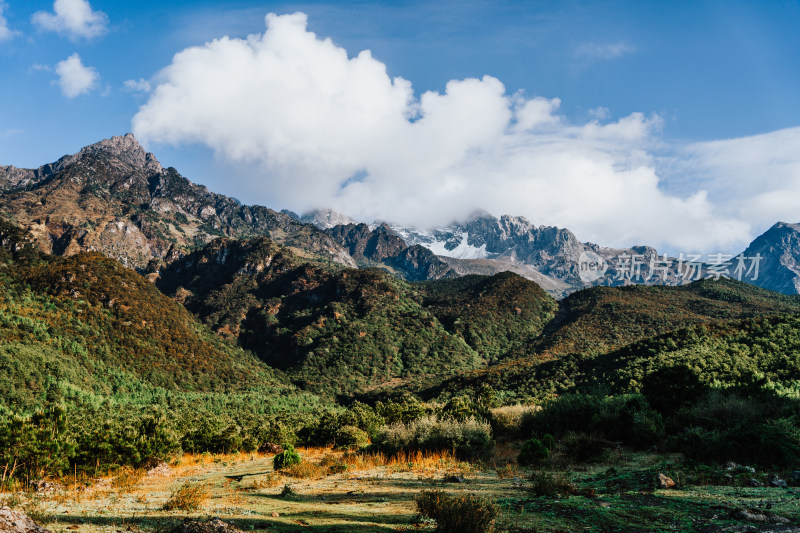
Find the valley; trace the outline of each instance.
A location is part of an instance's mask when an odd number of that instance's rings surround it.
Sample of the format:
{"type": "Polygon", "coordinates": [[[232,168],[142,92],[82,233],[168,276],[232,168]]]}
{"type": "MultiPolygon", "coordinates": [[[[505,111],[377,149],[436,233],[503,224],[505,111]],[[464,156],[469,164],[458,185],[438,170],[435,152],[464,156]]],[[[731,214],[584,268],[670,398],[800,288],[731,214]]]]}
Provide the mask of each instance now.
{"type": "Polygon", "coordinates": [[[800,475],[800,300],[793,279],[797,225],[779,223],[744,252],[764,257],[762,286],[723,277],[684,283],[672,272],[646,286],[608,278],[582,284],[578,256],[589,251],[602,257],[655,251],[645,246],[619,250],[581,242],[567,229],[537,227],[521,217],[478,215],[469,222],[427,232],[357,222],[327,210],[304,216],[248,205],[208,191],[160,163],[130,135],[108,139],[38,169],[0,168],[0,457],[2,501],[46,522],[53,530],[170,532],[185,518],[218,517],[243,530],[397,531],[434,529],[453,517],[472,512],[500,531],[790,531],[800,517],[797,506],[800,475]],[[164,509],[182,486],[200,487],[206,499],[194,509],[164,509]],[[284,469],[272,464],[277,449],[298,449],[303,460],[284,469]],[[54,492],[40,495],[32,481],[59,484],[54,492]],[[658,474],[672,478],[674,486],[660,486],[658,474]],[[148,474],[156,462],[164,474],[148,474]]]}

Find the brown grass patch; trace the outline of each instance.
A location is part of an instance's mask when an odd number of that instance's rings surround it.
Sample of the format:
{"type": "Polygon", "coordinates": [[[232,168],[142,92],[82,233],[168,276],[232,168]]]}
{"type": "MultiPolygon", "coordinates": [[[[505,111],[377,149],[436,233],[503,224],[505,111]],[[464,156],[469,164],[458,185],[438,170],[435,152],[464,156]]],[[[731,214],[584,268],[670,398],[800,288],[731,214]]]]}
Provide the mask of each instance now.
{"type": "Polygon", "coordinates": [[[282,474],[289,477],[304,479],[318,479],[324,477],[326,474],[326,469],[322,467],[318,464],[310,461],[302,461],[302,462],[295,464],[281,470],[282,474]]]}
{"type": "Polygon", "coordinates": [[[175,490],[162,508],[167,511],[177,510],[188,511],[194,511],[200,508],[210,496],[207,488],[204,484],[198,483],[185,483],[175,490]]]}
{"type": "Polygon", "coordinates": [[[519,468],[517,464],[513,463],[508,463],[508,464],[501,466],[495,468],[499,479],[508,479],[515,478],[520,476],[519,468]]]}
{"type": "Polygon", "coordinates": [[[113,488],[117,490],[121,494],[132,493],[141,482],[145,475],[145,471],[141,469],[136,469],[129,467],[122,467],[116,474],[111,484],[113,488]]]}

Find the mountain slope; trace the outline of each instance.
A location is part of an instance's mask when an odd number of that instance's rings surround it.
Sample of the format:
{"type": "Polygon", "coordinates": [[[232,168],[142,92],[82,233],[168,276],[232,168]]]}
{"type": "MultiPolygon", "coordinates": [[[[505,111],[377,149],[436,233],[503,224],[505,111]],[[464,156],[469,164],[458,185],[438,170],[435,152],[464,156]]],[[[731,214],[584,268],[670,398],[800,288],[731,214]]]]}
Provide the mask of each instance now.
{"type": "Polygon", "coordinates": [[[542,332],[557,310],[557,303],[536,284],[510,272],[505,272],[491,277],[472,275],[450,280],[420,283],[424,297],[423,303],[449,331],[461,337],[474,349],[491,362],[496,362],[502,358],[518,357],[528,353],[529,347],[542,332]]]}
{"type": "Polygon", "coordinates": [[[704,280],[680,287],[596,287],[576,292],[560,302],[557,314],[545,327],[543,332],[528,348],[529,356],[501,362],[488,368],[461,374],[437,384],[430,382],[423,396],[452,395],[489,385],[509,398],[534,397],[540,399],[552,394],[560,394],[582,383],[583,387],[609,382],[596,373],[613,352],[628,357],[639,357],[636,347],[654,338],[666,337],[685,328],[714,328],[743,319],[765,320],[773,316],[792,316],[800,312],[800,297],[783,295],[731,280],[704,280]]]}
{"type": "Polygon", "coordinates": [[[57,384],[77,395],[94,394],[105,396],[127,392],[163,389],[177,391],[243,391],[253,388],[287,389],[287,384],[272,370],[251,355],[227,344],[202,326],[181,306],[162,294],[142,276],[99,254],[82,254],[66,258],[42,257],[32,262],[24,258],[7,261],[0,271],[0,381],[5,391],[2,402],[21,406],[36,405],[38,397],[57,384]]]}
{"type": "MultiPolygon", "coordinates": [[[[426,376],[441,376],[482,366],[489,360],[505,354],[495,340],[477,342],[461,337],[464,331],[454,326],[453,311],[447,312],[445,299],[437,288],[447,291],[444,280],[415,286],[377,269],[328,269],[302,261],[291,252],[266,238],[243,241],[218,240],[174,263],[162,271],[158,286],[167,294],[175,297],[216,332],[234,339],[272,365],[282,369],[297,383],[310,390],[344,394],[365,390],[380,385],[394,385],[418,380],[426,376]],[[450,322],[446,327],[438,317],[450,322]]],[[[522,287],[518,304],[524,312],[509,311],[510,316],[493,325],[508,340],[501,343],[508,350],[518,337],[528,338],[543,322],[555,303],[534,284],[511,274],[514,279],[488,281],[482,295],[471,291],[477,309],[497,307],[502,295],[522,287]],[[529,292],[535,294],[536,304],[521,303],[529,292]]],[[[479,326],[464,323],[472,333],[479,326]]],[[[478,313],[484,325],[491,319],[478,313]]],[[[473,320],[465,312],[463,321],[473,320]]]]}
{"type": "Polygon", "coordinates": [[[746,257],[755,257],[759,254],[762,259],[760,263],[758,276],[752,283],[761,287],[786,294],[800,294],[800,224],[792,224],[779,222],[754,240],[742,254],[746,257]]]}
{"type": "Polygon", "coordinates": [[[686,326],[720,320],[771,315],[800,311],[800,298],[784,296],[737,281],[721,279],[717,281],[705,280],[678,287],[596,287],[576,292],[560,302],[558,313],[534,348],[538,353],[549,356],[570,353],[598,354],[607,352],[643,339],[686,326]]]}
{"type": "Polygon", "coordinates": [[[671,383],[677,389],[689,387],[693,383],[703,388],[749,387],[753,385],[796,394],[800,374],[800,319],[795,315],[772,316],[695,325],[641,341],[596,357],[586,357],[579,354],[572,354],[556,359],[531,359],[515,361],[486,370],[456,376],[422,392],[423,397],[452,396],[489,387],[500,392],[506,401],[541,401],[572,392],[605,391],[612,394],[641,391],[650,376],[663,373],[664,379],[683,380],[671,383]]]}
{"type": "Polygon", "coordinates": [[[3,193],[0,213],[31,232],[41,249],[59,255],[69,255],[82,251],[98,251],[133,268],[155,270],[162,261],[168,261],[217,237],[226,236],[239,238],[266,235],[283,244],[301,249],[313,256],[354,265],[348,254],[325,233],[313,226],[296,221],[291,216],[258,206],[245,206],[233,199],[209,192],[205,187],[193,184],[172,168],[163,169],[153,155],[145,152],[132,135],[114,137],[84,148],[80,152],[34,170],[0,167],[0,189],[3,193]]]}

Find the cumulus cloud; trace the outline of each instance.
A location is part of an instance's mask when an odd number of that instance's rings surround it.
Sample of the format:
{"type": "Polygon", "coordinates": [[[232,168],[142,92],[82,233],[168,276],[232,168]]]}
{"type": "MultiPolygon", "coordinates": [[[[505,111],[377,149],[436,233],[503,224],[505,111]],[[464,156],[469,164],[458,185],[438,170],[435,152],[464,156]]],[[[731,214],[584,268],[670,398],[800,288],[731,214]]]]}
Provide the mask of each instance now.
{"type": "Polygon", "coordinates": [[[586,42],[578,45],[575,49],[574,54],[576,58],[595,61],[598,60],[611,60],[635,51],[634,47],[623,42],[611,43],[602,43],[586,42]]]}
{"type": "Polygon", "coordinates": [[[698,188],[679,194],[666,192],[657,172],[661,119],[656,115],[634,114],[609,122],[607,110],[598,110],[590,122],[574,124],[559,114],[560,100],[507,93],[501,81],[492,77],[449,81],[442,92],[429,91],[416,96],[409,81],[388,76],[385,65],[365,50],[350,58],[344,49],[308,31],[305,14],[266,16],[267,31],[241,40],[227,37],[181,51],[159,75],[155,88],[133,119],[133,130],[144,143],[201,143],[226,159],[244,165],[234,192],[255,202],[298,211],[316,207],[332,207],[366,221],[378,218],[416,226],[442,225],[480,208],[496,214],[526,215],[532,222],[571,228],[582,239],[610,245],[653,244],[684,250],[736,245],[749,237],[750,226],[734,217],[721,216],[705,191],[698,188]]]}
{"type": "Polygon", "coordinates": [[[8,22],[4,15],[4,11],[6,7],[6,3],[0,0],[0,42],[6,41],[11,39],[16,36],[18,32],[12,31],[8,24],[8,22]]]}
{"type": "Polygon", "coordinates": [[[63,94],[68,98],[74,98],[83,94],[87,94],[97,87],[99,79],[99,75],[94,68],[84,66],[78,53],[74,53],[68,58],[56,64],[55,70],[58,77],[58,83],[61,88],[63,94]]]}
{"type": "Polygon", "coordinates": [[[52,13],[41,11],[34,14],[32,18],[33,23],[44,30],[51,31],[64,35],[73,40],[84,38],[88,39],[100,36],[107,32],[108,18],[106,14],[101,11],[94,11],[87,0],[55,0],[52,13]]]}

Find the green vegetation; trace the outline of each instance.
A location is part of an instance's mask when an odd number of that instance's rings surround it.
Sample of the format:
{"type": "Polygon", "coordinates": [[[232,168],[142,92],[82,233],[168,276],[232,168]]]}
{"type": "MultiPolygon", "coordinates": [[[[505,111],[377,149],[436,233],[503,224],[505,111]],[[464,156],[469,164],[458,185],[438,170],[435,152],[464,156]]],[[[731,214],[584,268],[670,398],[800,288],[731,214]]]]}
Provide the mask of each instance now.
{"type": "Polygon", "coordinates": [[[294,465],[299,464],[302,462],[301,456],[299,455],[291,444],[284,444],[283,451],[275,455],[273,462],[273,466],[276,471],[287,469],[294,465]]]}
{"type": "Polygon", "coordinates": [[[513,273],[505,272],[491,277],[472,275],[450,280],[440,280],[419,283],[424,295],[424,304],[438,319],[449,332],[462,338],[485,359],[493,363],[505,358],[518,357],[527,353],[528,348],[542,332],[544,326],[554,317],[558,304],[537,285],[513,273]]]}
{"type": "Polygon", "coordinates": [[[434,416],[421,418],[407,424],[397,423],[383,428],[378,432],[373,441],[375,448],[388,454],[395,454],[408,451],[449,451],[463,460],[485,459],[491,455],[494,448],[490,424],[472,418],[462,421],[447,419],[441,420],[434,416]]]}
{"type": "MultiPolygon", "coordinates": [[[[798,298],[778,295],[735,282],[702,282],[683,287],[594,288],[577,293],[557,304],[534,284],[510,273],[411,284],[374,269],[354,270],[308,262],[266,238],[243,241],[217,240],[165,269],[156,287],[140,275],[96,253],[57,258],[40,253],[17,227],[0,223],[0,427],[0,464],[5,488],[18,489],[25,479],[131,471],[158,460],[177,460],[183,452],[208,453],[256,452],[284,442],[284,451],[271,460],[276,471],[299,481],[347,472],[374,457],[395,458],[397,469],[410,468],[404,458],[451,456],[474,465],[493,461],[501,449],[506,457],[496,469],[524,481],[524,495],[486,500],[461,494],[424,493],[419,511],[436,521],[438,530],[483,531],[512,507],[545,517],[548,502],[558,495],[556,528],[616,527],[628,520],[646,527],[634,514],[645,509],[664,530],[671,511],[684,526],[693,513],[726,524],[693,500],[681,502],[635,495],[654,489],[658,473],[672,477],[679,487],[707,483],[728,489],[766,482],[800,465],[800,323],[798,298]],[[343,454],[328,464],[301,459],[294,446],[329,446],[343,454]],[[614,510],[586,509],[598,494],[614,502],[614,510]],[[644,450],[659,450],[648,465],[630,464],[644,450]]],[[[178,511],[197,499],[182,485],[171,494],[178,511]]],[[[306,497],[301,490],[288,499],[300,503],[306,497]]]]}
{"type": "Polygon", "coordinates": [[[436,521],[436,531],[443,533],[487,533],[494,530],[494,523],[499,513],[497,505],[485,498],[471,494],[459,497],[454,497],[442,491],[435,490],[431,491],[422,491],[415,499],[416,507],[420,514],[436,521]]]}
{"type": "Polygon", "coordinates": [[[800,296],[785,296],[737,281],[721,279],[717,280],[703,280],[680,287],[645,286],[636,285],[624,287],[597,287],[578,291],[560,302],[558,314],[547,326],[544,334],[536,343],[535,352],[550,357],[574,353],[590,356],[609,352],[637,341],[649,338],[691,325],[713,323],[725,320],[800,312],[800,296]]]}
{"type": "Polygon", "coordinates": [[[511,273],[488,278],[470,277],[460,280],[410,284],[377,269],[331,269],[299,260],[294,254],[264,238],[245,241],[218,240],[164,270],[158,286],[167,294],[177,297],[211,329],[255,353],[270,365],[283,370],[300,387],[321,394],[351,394],[379,386],[395,386],[473,369],[520,351],[540,333],[544,323],[555,312],[555,302],[535,284],[511,273]]]}

